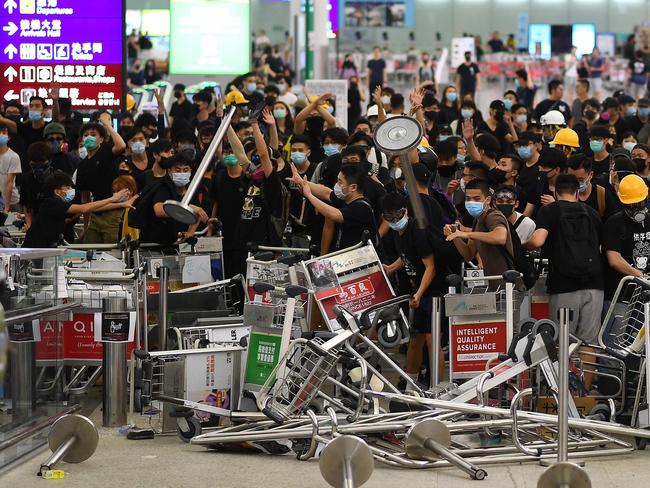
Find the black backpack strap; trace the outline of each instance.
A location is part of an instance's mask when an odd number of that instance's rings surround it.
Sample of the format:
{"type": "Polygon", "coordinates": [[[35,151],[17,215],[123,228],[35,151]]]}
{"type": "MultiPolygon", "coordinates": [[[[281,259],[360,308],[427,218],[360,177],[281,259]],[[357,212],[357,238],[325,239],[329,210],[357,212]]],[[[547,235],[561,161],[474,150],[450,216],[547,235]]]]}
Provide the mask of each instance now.
{"type": "Polygon", "coordinates": [[[526,216],[523,214],[520,215],[520,216],[515,222],[512,226],[514,229],[515,230],[517,229],[526,216]]]}

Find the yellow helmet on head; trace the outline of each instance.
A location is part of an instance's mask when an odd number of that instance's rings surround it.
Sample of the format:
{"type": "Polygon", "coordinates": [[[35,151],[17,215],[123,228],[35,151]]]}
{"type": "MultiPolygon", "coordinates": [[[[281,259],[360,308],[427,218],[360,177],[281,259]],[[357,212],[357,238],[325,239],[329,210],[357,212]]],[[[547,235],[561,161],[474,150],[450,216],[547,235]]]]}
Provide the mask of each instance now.
{"type": "Polygon", "coordinates": [[[225,105],[229,106],[233,104],[237,105],[241,105],[249,103],[249,102],[240,91],[236,90],[232,90],[226,95],[225,100],[225,105]]]}
{"type": "Polygon", "coordinates": [[[639,175],[628,175],[621,180],[618,191],[618,196],[621,202],[626,205],[638,203],[645,201],[648,196],[648,188],[644,180],[639,175]]]}
{"type": "Polygon", "coordinates": [[[577,133],[573,130],[569,128],[562,128],[556,133],[554,138],[551,143],[555,145],[561,145],[576,148],[580,147],[579,138],[577,133]]]}

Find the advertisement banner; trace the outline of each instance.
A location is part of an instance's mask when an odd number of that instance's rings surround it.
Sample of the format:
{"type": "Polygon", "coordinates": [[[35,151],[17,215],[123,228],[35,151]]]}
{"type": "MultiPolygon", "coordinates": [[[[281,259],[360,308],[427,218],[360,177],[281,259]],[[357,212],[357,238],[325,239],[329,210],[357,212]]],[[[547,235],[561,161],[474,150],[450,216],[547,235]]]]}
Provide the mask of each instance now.
{"type": "Polygon", "coordinates": [[[450,347],[451,367],[453,374],[466,374],[473,375],[485,371],[486,362],[502,353],[506,353],[508,348],[507,339],[507,329],[505,321],[494,321],[496,322],[473,323],[460,324],[456,323],[450,326],[450,332],[449,341],[450,347]]]}
{"type": "Polygon", "coordinates": [[[36,95],[48,100],[50,88],[54,82],[60,85],[59,95],[63,98],[69,98],[73,109],[85,109],[118,108],[122,106],[124,80],[125,46],[123,0],[96,1],[64,0],[7,0],[0,3],[2,26],[0,33],[0,95],[3,101],[16,100],[26,106],[31,97],[36,95]]]}
{"type": "Polygon", "coordinates": [[[252,333],[249,337],[249,346],[245,376],[245,384],[263,385],[279,361],[279,357],[282,337],[279,335],[256,333],[252,333]]]}

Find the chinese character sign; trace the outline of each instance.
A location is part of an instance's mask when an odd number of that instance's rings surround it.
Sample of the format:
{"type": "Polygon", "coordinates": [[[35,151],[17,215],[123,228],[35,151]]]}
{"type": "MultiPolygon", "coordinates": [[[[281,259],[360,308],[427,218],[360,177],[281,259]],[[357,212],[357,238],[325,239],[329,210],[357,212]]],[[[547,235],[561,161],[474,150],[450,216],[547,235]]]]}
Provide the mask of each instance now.
{"type": "Polygon", "coordinates": [[[37,95],[48,99],[48,90],[53,82],[61,85],[60,96],[71,99],[73,109],[119,108],[122,102],[124,77],[123,72],[124,51],[123,20],[124,13],[122,0],[101,1],[97,0],[1,0],[0,6],[0,94],[4,101],[16,100],[27,105],[31,96],[37,95]]]}

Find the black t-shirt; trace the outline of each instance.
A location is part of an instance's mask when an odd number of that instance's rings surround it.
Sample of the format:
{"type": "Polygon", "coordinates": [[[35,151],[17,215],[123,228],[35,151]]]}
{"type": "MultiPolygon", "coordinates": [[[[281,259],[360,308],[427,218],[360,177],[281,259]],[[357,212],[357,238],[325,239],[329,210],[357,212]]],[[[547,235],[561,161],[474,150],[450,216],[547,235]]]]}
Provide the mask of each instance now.
{"type": "Polygon", "coordinates": [[[535,108],[533,116],[536,120],[540,119],[542,115],[546,114],[548,111],[555,110],[561,112],[564,117],[567,124],[571,116],[571,110],[568,104],[561,100],[556,101],[549,99],[545,99],[540,102],[535,108]]]}
{"type": "Polygon", "coordinates": [[[625,123],[627,124],[628,128],[636,134],[638,135],[638,134],[641,129],[645,124],[645,123],[640,120],[637,114],[632,116],[628,116],[624,118],[625,123]]]}
{"type": "MultiPolygon", "coordinates": [[[[178,233],[185,230],[186,226],[175,220],[169,217],[163,218],[159,218],[154,215],[150,222],[145,227],[141,229],[140,241],[146,243],[156,243],[163,246],[172,244],[178,240],[178,233]]],[[[158,185],[152,198],[152,209],[155,204],[164,202],[167,200],[175,200],[180,201],[181,199],[173,183],[169,180],[158,185]]]]}
{"type": "Polygon", "coordinates": [[[539,212],[540,208],[542,208],[541,197],[544,195],[549,195],[555,197],[554,192],[550,188],[547,180],[543,179],[538,179],[535,184],[529,188],[529,192],[527,198],[527,203],[533,204],[536,208],[535,213],[539,212]]]}
{"type": "Polygon", "coordinates": [[[55,170],[61,171],[65,173],[70,176],[72,176],[79,165],[80,160],[75,153],[66,152],[68,153],[57,153],[52,156],[52,168],[55,170]]]}
{"type": "Polygon", "coordinates": [[[480,71],[478,65],[474,63],[469,64],[464,63],[459,65],[456,72],[460,78],[460,85],[462,93],[473,93],[476,89],[477,75],[480,71]]]}
{"type": "Polygon", "coordinates": [[[439,106],[441,110],[444,114],[446,124],[449,124],[455,120],[458,120],[460,115],[458,110],[454,107],[450,107],[443,104],[439,106]]]}
{"type": "MultiPolygon", "coordinates": [[[[602,266],[595,266],[592,274],[587,281],[579,282],[562,274],[562,270],[554,268],[552,261],[553,251],[556,240],[563,237],[559,235],[560,203],[566,204],[569,202],[554,202],[539,209],[536,221],[537,229],[546,229],[549,233],[543,248],[543,255],[551,259],[551,268],[547,280],[547,287],[548,293],[553,294],[567,293],[579,290],[588,289],[603,289],[604,283],[602,266]]],[[[597,212],[590,207],[579,202],[575,202],[571,205],[583,205],[592,221],[595,229],[597,229],[599,240],[601,232],[601,220],[597,212]]]]}
{"type": "Polygon", "coordinates": [[[613,194],[605,188],[598,185],[592,184],[592,189],[589,197],[582,202],[584,203],[596,211],[600,215],[598,204],[598,187],[603,188],[605,199],[605,204],[604,213],[602,217],[603,223],[611,216],[620,210],[620,200],[613,194]]]}
{"type": "Polygon", "coordinates": [[[358,199],[348,204],[338,198],[332,193],[330,196],[330,201],[332,205],[340,210],[343,216],[343,221],[338,227],[338,231],[334,246],[335,250],[344,249],[356,245],[363,240],[363,232],[367,230],[370,234],[369,238],[375,242],[377,239],[377,230],[373,210],[370,203],[364,198],[358,199]]]}
{"type": "Polygon", "coordinates": [[[177,100],[173,103],[169,114],[174,120],[179,119],[183,119],[189,122],[193,119],[194,111],[193,113],[194,108],[193,103],[186,99],[180,104],[177,100]]]}
{"type": "Polygon", "coordinates": [[[526,107],[530,110],[532,110],[535,96],[537,89],[537,87],[530,88],[522,86],[518,86],[516,89],[516,93],[520,103],[526,107]]]}
{"type": "Polygon", "coordinates": [[[30,144],[40,141],[44,139],[44,135],[43,135],[45,126],[38,128],[34,128],[31,122],[28,121],[22,124],[18,123],[17,126],[17,132],[22,138],[24,140],[25,148],[28,148],[30,144]]]}
{"type": "MultiPolygon", "coordinates": [[[[296,184],[285,179],[291,177],[291,169],[288,163],[284,167],[278,174],[281,180],[289,191],[291,196],[290,205],[290,214],[296,219],[300,219],[303,214],[303,201],[305,205],[304,217],[306,217],[312,214],[312,212],[308,212],[306,208],[312,205],[303,197],[296,184]]],[[[310,181],[316,169],[317,165],[310,163],[305,172],[300,174],[305,177],[310,181]]],[[[307,224],[307,221],[303,218],[303,224],[307,224]]]]}
{"type": "Polygon", "coordinates": [[[539,168],[537,163],[529,167],[524,163],[520,168],[516,181],[518,185],[526,190],[527,194],[530,194],[534,189],[536,184],[539,179],[539,168]]]}
{"type": "Polygon", "coordinates": [[[212,180],[212,198],[217,204],[217,219],[221,222],[222,226],[223,244],[224,250],[235,250],[246,242],[237,242],[237,229],[239,224],[246,193],[246,184],[243,177],[231,178],[224,169],[219,171],[212,180]]]}
{"type": "MultiPolygon", "coordinates": [[[[444,220],[442,207],[434,198],[427,194],[419,193],[423,206],[425,215],[427,219],[428,228],[432,231],[442,235],[442,230],[444,226],[444,220]]],[[[408,203],[408,207],[409,215],[413,217],[415,216],[411,208],[411,203],[409,198],[408,203]]]]}
{"type": "MultiPolygon", "coordinates": [[[[611,216],[605,223],[603,229],[603,252],[614,251],[620,253],[624,260],[633,267],[645,274],[650,272],[650,215],[646,216],[644,223],[636,223],[622,211],[611,216]]],[[[620,281],[625,276],[608,265],[606,269],[605,297],[611,299],[620,281]]]]}
{"type": "Polygon", "coordinates": [[[386,67],[386,62],[382,59],[372,59],[367,62],[367,67],[370,71],[369,82],[370,85],[382,84],[384,80],[383,77],[383,71],[386,67]]]}
{"type": "Polygon", "coordinates": [[[39,211],[27,232],[22,248],[45,248],[56,247],[58,243],[60,235],[64,233],[65,223],[67,212],[71,205],[56,197],[48,197],[43,200],[39,211]]]}
{"type": "Polygon", "coordinates": [[[371,204],[374,214],[376,224],[380,223],[381,215],[381,202],[386,193],[384,186],[380,183],[369,177],[368,177],[364,185],[363,194],[364,192],[364,198],[371,204]]]}
{"type": "Polygon", "coordinates": [[[153,170],[149,168],[149,170],[139,173],[134,176],[137,186],[138,192],[141,192],[143,189],[157,181],[167,176],[159,177],[154,176],[153,170]]]}
{"type": "Polygon", "coordinates": [[[78,191],[88,191],[92,193],[94,200],[101,200],[112,196],[112,181],[119,176],[117,166],[114,162],[114,157],[112,153],[112,147],[107,144],[102,144],[99,148],[94,156],[82,160],[78,169],[77,176],[76,187],[78,191]]]}
{"type": "MultiPolygon", "coordinates": [[[[401,236],[398,231],[390,230],[391,234],[396,241],[395,245],[398,251],[399,256],[402,260],[404,272],[411,284],[411,292],[414,293],[418,290],[426,268],[422,260],[430,256],[435,256],[436,254],[431,241],[428,236],[426,230],[419,229],[415,220],[411,217],[404,232],[401,236]]],[[[428,297],[435,296],[440,296],[445,293],[444,278],[439,277],[437,272],[433,281],[422,295],[428,297]]]]}
{"type": "Polygon", "coordinates": [[[270,219],[271,214],[277,217],[281,217],[282,209],[282,195],[281,182],[277,172],[273,170],[271,174],[260,183],[252,182],[248,185],[240,215],[238,242],[243,244],[251,242],[261,245],[279,245],[281,238],[274,229],[270,219]]]}
{"type": "Polygon", "coordinates": [[[153,158],[148,158],[148,160],[145,168],[141,169],[137,166],[135,164],[130,156],[127,156],[125,159],[127,164],[131,170],[131,176],[137,179],[139,175],[143,174],[152,169],[153,165],[153,158]]]}

